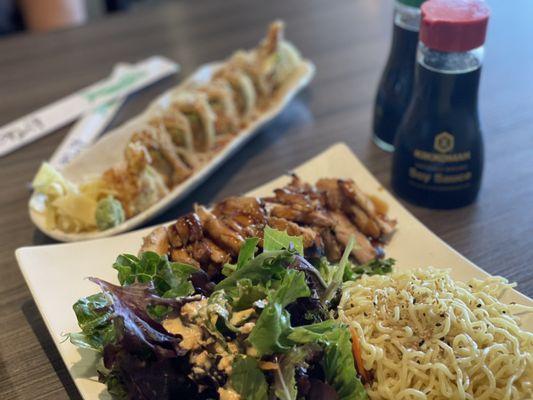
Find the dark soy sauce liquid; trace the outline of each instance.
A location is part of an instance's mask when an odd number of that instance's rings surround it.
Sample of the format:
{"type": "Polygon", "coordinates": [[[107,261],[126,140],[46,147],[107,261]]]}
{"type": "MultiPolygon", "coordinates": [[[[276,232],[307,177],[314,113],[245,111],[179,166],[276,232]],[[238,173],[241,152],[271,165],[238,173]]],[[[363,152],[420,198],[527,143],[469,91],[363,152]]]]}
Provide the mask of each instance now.
{"type": "Polygon", "coordinates": [[[392,150],[395,135],[399,124],[409,103],[412,93],[418,36],[418,32],[405,29],[395,24],[394,27],[393,40],[390,54],[379,85],[375,103],[373,125],[373,131],[376,138],[383,142],[390,145],[392,150]]]}
{"type": "Polygon", "coordinates": [[[481,68],[466,73],[444,73],[433,71],[419,64],[416,71],[416,89],[397,134],[392,173],[392,187],[403,198],[415,204],[427,207],[444,209],[465,206],[474,201],[479,191],[483,166],[483,146],[477,110],[477,97],[481,68]]]}

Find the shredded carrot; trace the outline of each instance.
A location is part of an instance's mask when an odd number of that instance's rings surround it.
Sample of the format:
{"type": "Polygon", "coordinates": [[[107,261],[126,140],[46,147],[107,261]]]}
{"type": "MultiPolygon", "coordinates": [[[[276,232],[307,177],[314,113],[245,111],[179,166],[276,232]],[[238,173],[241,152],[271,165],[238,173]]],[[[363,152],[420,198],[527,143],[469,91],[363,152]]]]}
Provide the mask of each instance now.
{"type": "Polygon", "coordinates": [[[359,373],[363,379],[363,383],[371,382],[370,380],[366,370],[365,370],[362,358],[361,351],[360,343],[356,331],[353,327],[350,327],[350,331],[352,340],[352,350],[356,364],[356,368],[359,373]]]}
{"type": "Polygon", "coordinates": [[[279,364],[273,362],[265,361],[260,361],[259,364],[260,369],[265,370],[279,370],[279,364]]]}

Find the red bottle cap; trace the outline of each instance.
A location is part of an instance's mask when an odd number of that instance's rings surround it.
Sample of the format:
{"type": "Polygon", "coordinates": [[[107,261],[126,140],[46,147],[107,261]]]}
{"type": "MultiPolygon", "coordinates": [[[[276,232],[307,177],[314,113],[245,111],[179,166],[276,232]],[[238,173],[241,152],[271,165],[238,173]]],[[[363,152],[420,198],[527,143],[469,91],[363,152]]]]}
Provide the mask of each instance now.
{"type": "Polygon", "coordinates": [[[490,11],[484,0],[429,0],[422,4],[421,10],[422,20],[420,30],[420,40],[428,47],[432,49],[444,52],[464,52],[481,46],[484,44],[490,11]]]}

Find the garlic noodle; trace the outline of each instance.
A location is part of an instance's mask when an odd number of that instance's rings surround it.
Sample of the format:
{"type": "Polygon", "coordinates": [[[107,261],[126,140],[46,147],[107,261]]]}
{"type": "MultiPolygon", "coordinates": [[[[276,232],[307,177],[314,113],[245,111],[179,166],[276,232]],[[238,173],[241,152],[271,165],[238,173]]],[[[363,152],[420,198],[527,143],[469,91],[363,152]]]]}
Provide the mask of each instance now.
{"type": "Polygon", "coordinates": [[[363,361],[366,369],[373,373],[373,381],[366,386],[370,399],[419,400],[441,399],[498,400],[533,399],[533,334],[520,327],[517,313],[530,312],[532,308],[513,304],[507,305],[499,301],[504,291],[511,286],[504,278],[490,278],[463,283],[453,280],[448,271],[428,268],[389,275],[363,276],[360,280],[348,283],[344,288],[339,310],[339,317],[356,330],[360,340],[363,361]]]}

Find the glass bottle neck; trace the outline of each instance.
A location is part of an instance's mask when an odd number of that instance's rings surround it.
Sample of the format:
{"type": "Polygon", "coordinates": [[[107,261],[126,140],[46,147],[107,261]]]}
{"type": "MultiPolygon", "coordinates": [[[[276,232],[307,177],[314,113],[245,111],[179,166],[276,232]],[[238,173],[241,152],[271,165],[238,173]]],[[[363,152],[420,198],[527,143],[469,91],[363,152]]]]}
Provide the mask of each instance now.
{"type": "Polygon", "coordinates": [[[404,5],[396,1],[394,17],[393,37],[389,59],[390,64],[413,71],[416,58],[416,54],[418,41],[418,30],[420,22],[420,9],[404,5]]]}
{"type": "Polygon", "coordinates": [[[417,106],[434,116],[445,116],[453,119],[452,115],[464,115],[469,114],[477,118],[477,104],[479,83],[483,54],[483,48],[474,49],[468,52],[454,53],[441,52],[428,48],[421,43],[418,47],[414,90],[413,95],[417,106]]]}
{"type": "Polygon", "coordinates": [[[418,64],[432,71],[447,74],[458,74],[471,72],[479,69],[482,65],[484,53],[484,49],[483,46],[464,52],[442,52],[427,47],[422,42],[418,42],[417,59],[418,64]]]}
{"type": "Polygon", "coordinates": [[[420,25],[420,19],[421,13],[419,8],[413,7],[408,6],[396,1],[395,5],[394,18],[394,25],[403,29],[408,30],[414,32],[418,32],[420,25]]]}

